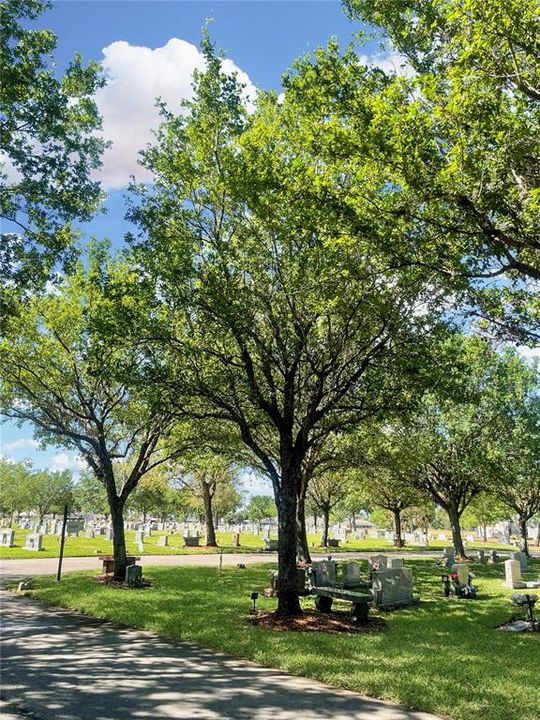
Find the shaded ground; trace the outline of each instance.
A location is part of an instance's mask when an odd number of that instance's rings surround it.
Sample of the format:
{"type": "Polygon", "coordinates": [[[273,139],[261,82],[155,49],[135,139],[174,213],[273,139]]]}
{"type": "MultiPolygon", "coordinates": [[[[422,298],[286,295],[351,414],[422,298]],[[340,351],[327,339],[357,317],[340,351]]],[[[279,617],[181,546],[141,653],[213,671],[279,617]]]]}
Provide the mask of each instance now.
{"type": "Polygon", "coordinates": [[[113,720],[133,718],[163,718],[223,720],[324,720],[433,720],[435,716],[409,710],[303,679],[210,652],[192,644],[165,640],[152,634],[90,619],[80,615],[44,606],[27,598],[2,592],[3,633],[2,689],[8,701],[21,704],[43,720],[113,720]]]}
{"type": "Polygon", "coordinates": [[[316,611],[306,611],[301,617],[288,617],[284,618],[276,615],[275,612],[259,612],[249,617],[250,624],[262,628],[279,631],[338,633],[342,632],[351,633],[366,633],[379,631],[387,625],[382,618],[371,618],[361,625],[353,621],[350,612],[336,611],[326,614],[316,611]]]}

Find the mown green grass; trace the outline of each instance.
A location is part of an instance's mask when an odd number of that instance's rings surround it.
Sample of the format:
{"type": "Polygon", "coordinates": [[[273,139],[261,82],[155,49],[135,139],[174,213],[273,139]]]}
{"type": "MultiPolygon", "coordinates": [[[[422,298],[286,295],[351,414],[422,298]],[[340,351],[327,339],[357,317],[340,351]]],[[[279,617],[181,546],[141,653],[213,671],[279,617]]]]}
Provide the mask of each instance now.
{"type": "MultiPolygon", "coordinates": [[[[135,531],[126,531],[127,552],[131,554],[144,555],[216,553],[221,550],[225,553],[252,552],[262,551],[264,547],[263,536],[244,532],[240,536],[241,546],[237,548],[232,546],[232,532],[216,532],[219,548],[184,548],[181,534],[171,535],[168,548],[156,545],[158,538],[167,533],[153,532],[152,536],[145,538],[144,551],[140,552],[135,542],[135,531]]],[[[43,535],[43,550],[39,551],[24,550],[26,535],[31,531],[15,528],[15,546],[11,548],[0,547],[0,557],[4,558],[21,559],[41,557],[58,557],[61,537],[43,535]]],[[[333,554],[351,551],[389,552],[398,550],[386,539],[366,538],[362,540],[351,539],[348,543],[341,544],[339,548],[323,548],[319,546],[320,536],[310,533],[308,540],[313,552],[327,552],[333,554]]],[[[82,531],[78,537],[67,537],[64,552],[65,557],[92,556],[98,549],[103,554],[112,553],[112,541],[108,541],[103,537],[98,536],[93,539],[86,539],[82,531]]],[[[424,550],[437,550],[448,546],[452,541],[436,541],[430,543],[429,548],[411,545],[401,549],[400,552],[416,552],[424,550]]],[[[492,543],[475,542],[470,545],[471,549],[478,548],[508,550],[509,546],[492,543]]],[[[201,543],[205,542],[203,537],[201,543]]]]}
{"type": "MultiPolygon", "coordinates": [[[[224,570],[220,575],[216,569],[197,567],[148,567],[144,576],[152,582],[151,588],[136,590],[117,589],[97,584],[89,573],[68,574],[57,585],[52,578],[39,577],[34,595],[44,602],[67,607],[98,617],[153,631],[164,636],[196,642],[209,648],[376,697],[392,700],[458,720],[539,720],[540,634],[510,634],[494,629],[514,615],[523,615],[508,602],[512,591],[501,588],[504,566],[475,566],[480,599],[472,601],[443,598],[440,582],[441,570],[432,559],[410,560],[406,562],[414,568],[415,590],[422,598],[422,604],[393,613],[379,613],[387,623],[383,629],[364,634],[334,634],[278,632],[253,627],[246,622],[251,590],[263,591],[271,564],[224,570]]],[[[261,610],[273,609],[277,601],[261,597],[258,604],[261,610]]],[[[535,560],[527,577],[532,579],[540,573],[540,561],[535,560]]],[[[312,599],[302,599],[304,607],[312,607],[312,599]]]]}

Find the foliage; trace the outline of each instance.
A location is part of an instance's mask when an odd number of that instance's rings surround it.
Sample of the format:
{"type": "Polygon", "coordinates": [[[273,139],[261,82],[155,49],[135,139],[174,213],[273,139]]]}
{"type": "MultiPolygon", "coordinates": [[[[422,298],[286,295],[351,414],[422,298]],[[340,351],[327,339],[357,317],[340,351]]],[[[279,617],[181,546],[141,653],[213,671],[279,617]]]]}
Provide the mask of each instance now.
{"type": "Polygon", "coordinates": [[[71,224],[74,219],[89,219],[96,209],[100,196],[99,185],[91,176],[99,166],[104,143],[97,135],[101,123],[93,98],[94,92],[104,83],[99,66],[95,63],[84,66],[78,54],[60,78],[52,56],[57,42],[52,31],[28,27],[51,5],[41,0],[9,0],[1,4],[0,71],[1,75],[0,110],[2,141],[2,169],[0,175],[0,213],[4,226],[1,238],[0,266],[3,278],[10,281],[3,286],[2,299],[5,303],[14,303],[13,288],[26,289],[47,278],[55,263],[73,243],[76,233],[71,224]]]}
{"type": "Polygon", "coordinates": [[[271,497],[260,495],[255,495],[250,497],[245,510],[246,517],[253,522],[258,523],[265,519],[276,517],[277,512],[275,503],[271,497]]]}
{"type": "MultiPolygon", "coordinates": [[[[513,333],[528,329],[535,341],[540,337],[538,295],[530,290],[540,278],[540,40],[540,5],[538,0],[433,0],[421,3],[399,0],[344,0],[350,14],[379,27],[412,69],[412,77],[392,77],[376,120],[381,154],[393,165],[395,189],[403,198],[402,210],[417,221],[417,231],[407,253],[410,261],[437,268],[453,281],[458,274],[481,280],[471,284],[472,300],[480,304],[480,315],[487,315],[501,331],[513,333]],[[506,282],[487,285],[485,281],[502,276],[506,282]]],[[[333,92],[341,93],[341,82],[333,92]]]]}
{"type": "Polygon", "coordinates": [[[14,462],[0,456],[0,511],[12,514],[18,512],[29,509],[29,504],[28,483],[32,465],[30,461],[14,462]]]}
{"type": "Polygon", "coordinates": [[[109,508],[106,491],[103,485],[95,475],[89,471],[82,472],[73,489],[73,501],[76,508],[84,513],[93,513],[103,515],[109,515],[109,508]]]}

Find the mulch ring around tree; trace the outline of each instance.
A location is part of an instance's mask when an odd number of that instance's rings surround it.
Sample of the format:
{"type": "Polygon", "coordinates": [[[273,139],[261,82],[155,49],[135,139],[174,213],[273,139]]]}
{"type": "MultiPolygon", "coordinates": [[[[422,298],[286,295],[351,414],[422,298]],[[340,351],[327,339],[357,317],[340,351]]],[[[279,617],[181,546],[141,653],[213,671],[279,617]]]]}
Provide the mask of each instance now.
{"type": "Polygon", "coordinates": [[[279,616],[274,612],[258,612],[249,616],[247,622],[256,627],[278,631],[337,633],[366,633],[379,632],[386,628],[387,623],[384,619],[377,617],[369,618],[365,624],[355,624],[350,614],[344,611],[337,611],[330,613],[322,613],[315,611],[306,611],[300,616],[285,617],[279,616]]]}
{"type": "Polygon", "coordinates": [[[93,578],[100,584],[119,589],[145,589],[151,587],[152,583],[144,579],[136,585],[132,586],[129,585],[124,581],[116,579],[110,574],[98,574],[93,578]]]}

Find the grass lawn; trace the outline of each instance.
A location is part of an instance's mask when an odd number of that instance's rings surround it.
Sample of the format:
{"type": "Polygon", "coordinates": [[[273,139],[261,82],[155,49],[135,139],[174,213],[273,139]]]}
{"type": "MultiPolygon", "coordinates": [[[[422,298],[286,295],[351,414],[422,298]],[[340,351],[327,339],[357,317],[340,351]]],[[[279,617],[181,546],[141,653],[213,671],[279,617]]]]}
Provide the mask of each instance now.
{"type": "MultiPolygon", "coordinates": [[[[144,539],[144,552],[140,553],[135,543],[135,531],[126,531],[127,550],[131,554],[143,555],[148,554],[186,554],[215,553],[222,549],[224,553],[253,552],[263,551],[264,545],[262,535],[247,533],[240,533],[241,546],[237,548],[232,546],[232,532],[216,532],[219,548],[184,548],[181,534],[170,536],[169,547],[162,547],[157,545],[158,538],[167,533],[154,531],[152,536],[144,539]]],[[[11,548],[0,547],[0,557],[16,559],[43,557],[57,557],[59,553],[60,536],[43,535],[43,550],[38,552],[24,549],[26,535],[31,531],[15,528],[15,546],[11,548]]],[[[387,540],[370,538],[359,540],[352,539],[338,548],[322,548],[318,546],[321,537],[315,534],[309,534],[308,539],[314,553],[318,552],[336,554],[341,552],[356,551],[389,552],[398,550],[387,540]]],[[[95,550],[100,550],[103,554],[112,553],[112,541],[108,541],[103,537],[98,536],[93,539],[87,539],[82,531],[78,537],[67,537],[64,552],[65,557],[92,556],[95,550]]],[[[431,541],[429,547],[408,545],[399,552],[441,549],[451,544],[451,540],[445,541],[431,541]]],[[[507,550],[511,547],[494,543],[475,542],[470,544],[470,548],[478,548],[507,550]]]]}
{"type": "MultiPolygon", "coordinates": [[[[395,701],[458,720],[538,720],[540,704],[540,634],[512,634],[493,629],[517,613],[508,600],[512,592],[501,587],[505,566],[474,566],[480,591],[478,600],[469,601],[444,598],[440,582],[441,569],[430,559],[410,560],[406,562],[414,568],[415,590],[422,598],[421,605],[391,613],[380,613],[387,623],[384,629],[364,634],[332,634],[279,632],[253,627],[246,623],[250,591],[265,589],[270,565],[251,566],[245,569],[227,569],[220,575],[216,569],[198,567],[148,568],[144,576],[152,582],[151,588],[138,590],[118,589],[97,584],[90,573],[66,574],[60,584],[47,577],[36,578],[36,589],[31,593],[44,602],[75,609],[94,616],[150,630],[164,636],[196,642],[206,647],[372,696],[395,701]]],[[[261,610],[274,609],[276,600],[260,598],[258,605],[261,610]]],[[[540,573],[540,560],[535,560],[526,578],[533,579],[540,573]]],[[[312,599],[303,599],[304,607],[312,606],[312,599]]]]}

